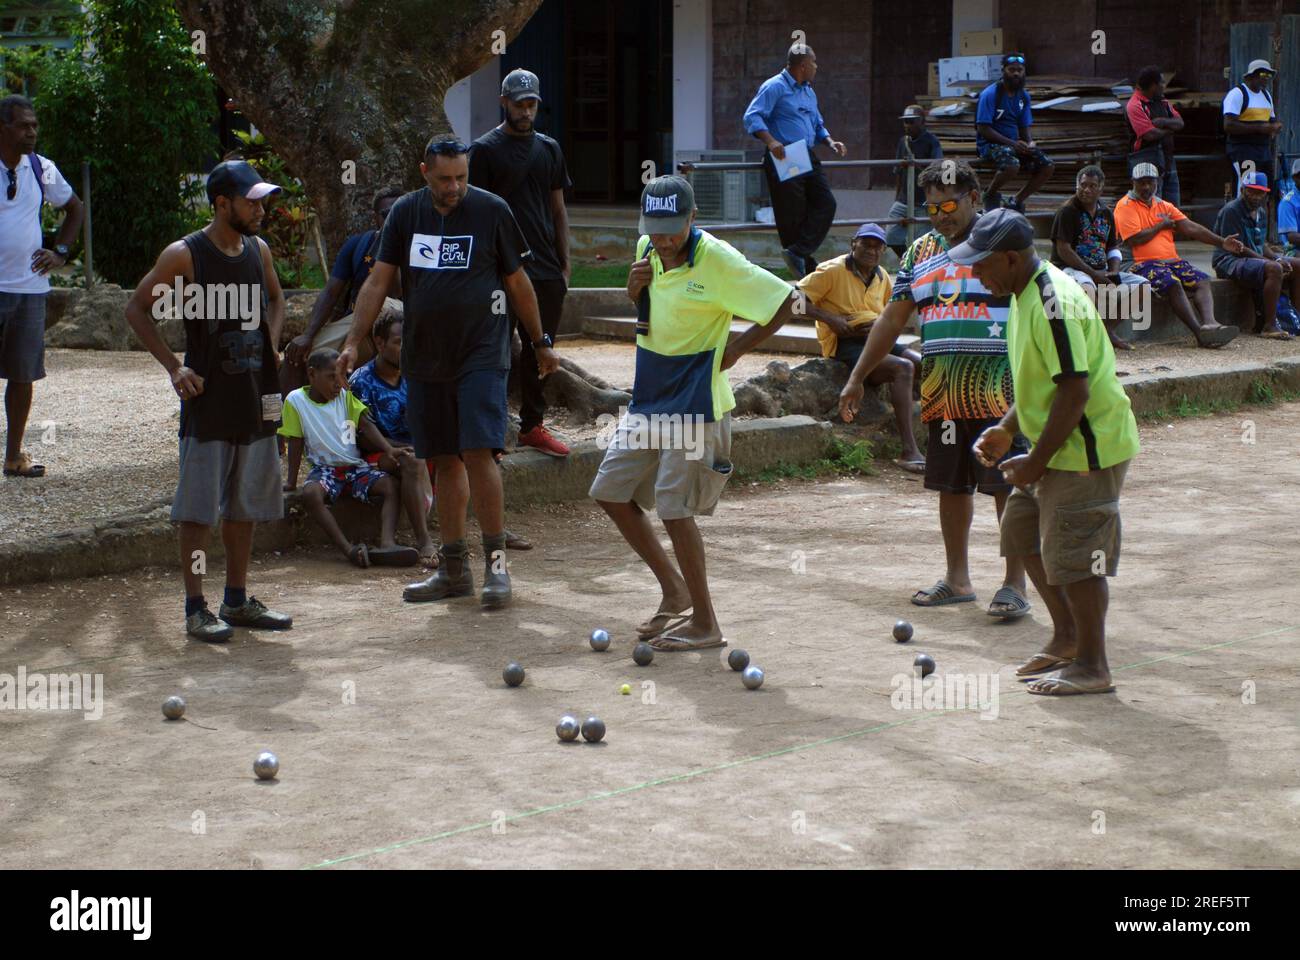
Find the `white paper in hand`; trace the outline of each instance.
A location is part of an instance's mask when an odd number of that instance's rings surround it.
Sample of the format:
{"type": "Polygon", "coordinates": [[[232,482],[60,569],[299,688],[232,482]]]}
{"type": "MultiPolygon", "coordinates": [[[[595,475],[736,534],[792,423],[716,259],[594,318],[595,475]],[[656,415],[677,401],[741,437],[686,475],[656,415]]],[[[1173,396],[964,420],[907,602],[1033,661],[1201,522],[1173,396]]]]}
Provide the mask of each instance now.
{"type": "Polygon", "coordinates": [[[785,159],[774,159],[779,178],[782,182],[811,172],[812,166],[808,147],[805,141],[801,140],[784,146],[785,159]]]}

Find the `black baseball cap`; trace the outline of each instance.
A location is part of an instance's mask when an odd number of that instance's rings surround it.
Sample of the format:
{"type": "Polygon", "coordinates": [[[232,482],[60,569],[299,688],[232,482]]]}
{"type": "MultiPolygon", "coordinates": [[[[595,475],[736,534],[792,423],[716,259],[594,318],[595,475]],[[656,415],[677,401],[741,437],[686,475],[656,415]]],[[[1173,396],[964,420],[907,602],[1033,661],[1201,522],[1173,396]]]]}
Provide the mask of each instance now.
{"type": "Polygon", "coordinates": [[[643,190],[641,201],[641,213],[639,221],[639,229],[642,234],[677,234],[684,230],[695,207],[693,188],[685,178],[677,175],[665,175],[650,181],[643,190]]]}
{"type": "Polygon", "coordinates": [[[534,73],[522,68],[511,71],[503,80],[500,95],[509,97],[513,102],[529,99],[541,100],[539,79],[534,73]]]}
{"type": "Polygon", "coordinates": [[[235,195],[251,200],[256,200],[281,191],[281,187],[263,181],[261,176],[247,161],[234,160],[218,163],[207,176],[207,193],[210,203],[215,204],[216,197],[235,195]]]}
{"type": "Polygon", "coordinates": [[[952,262],[965,266],[980,262],[993,252],[1025,249],[1032,246],[1034,237],[1033,227],[1021,213],[1007,208],[999,208],[978,218],[965,241],[950,250],[948,255],[952,262]]]}

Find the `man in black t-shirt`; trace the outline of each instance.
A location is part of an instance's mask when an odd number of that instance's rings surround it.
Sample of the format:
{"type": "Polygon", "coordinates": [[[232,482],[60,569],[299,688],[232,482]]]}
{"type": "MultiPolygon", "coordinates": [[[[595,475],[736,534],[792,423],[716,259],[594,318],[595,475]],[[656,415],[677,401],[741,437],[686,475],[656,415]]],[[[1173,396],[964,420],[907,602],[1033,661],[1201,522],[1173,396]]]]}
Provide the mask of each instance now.
{"type": "Polygon", "coordinates": [[[377,258],[355,307],[353,326],[339,359],[339,373],[346,378],[354,368],[359,342],[369,335],[393,276],[400,271],[405,300],[401,368],[408,381],[407,422],[418,459],[434,459],[441,547],[439,568],[430,579],[406,587],[404,600],[429,601],[473,594],[473,580],[466,562],[465,525],[471,490],[482,533],[486,562],[483,605],[500,606],[510,601],[511,589],[506,566],[502,482],[493,454],[504,446],[507,416],[506,381],[510,364],[510,329],[506,306],[512,307],[536,356],[541,377],[558,368],[558,359],[542,331],[535,294],[523,266],[530,251],[508,206],[501,198],[468,184],[468,147],[456,140],[433,140],[427,147],[420,168],[426,187],[402,197],[392,209],[383,228],[377,258]]]}
{"type": "MultiPolygon", "coordinates": [[[[541,98],[538,78],[528,70],[516,69],[503,79],[500,101],[507,119],[473,143],[469,161],[470,183],[498,195],[508,203],[533,255],[524,264],[538,301],[544,334],[553,340],[557,333],[570,274],[567,215],[563,191],[572,185],[557,141],[533,129],[541,98]]],[[[523,338],[518,374],[521,394],[521,418],[519,443],[553,456],[567,457],[570,449],[544,427],[545,404],[534,351],[527,338],[523,338]]],[[[518,319],[511,313],[512,330],[518,319]]]]}
{"type": "MultiPolygon", "coordinates": [[[[925,112],[918,104],[909,104],[900,117],[904,127],[904,135],[899,139],[895,158],[921,160],[943,158],[942,148],[937,138],[925,128],[925,112]]],[[[907,167],[895,167],[895,199],[888,213],[888,219],[899,219],[907,216],[906,196],[907,167]]],[[[886,233],[886,244],[901,258],[908,244],[907,227],[902,224],[892,224],[886,233]]],[[[926,204],[925,191],[917,185],[914,190],[912,209],[912,217],[924,221],[923,213],[926,204]]],[[[923,226],[914,234],[918,236],[929,228],[923,226]]],[[[918,179],[922,168],[918,167],[915,172],[918,179]]]]}

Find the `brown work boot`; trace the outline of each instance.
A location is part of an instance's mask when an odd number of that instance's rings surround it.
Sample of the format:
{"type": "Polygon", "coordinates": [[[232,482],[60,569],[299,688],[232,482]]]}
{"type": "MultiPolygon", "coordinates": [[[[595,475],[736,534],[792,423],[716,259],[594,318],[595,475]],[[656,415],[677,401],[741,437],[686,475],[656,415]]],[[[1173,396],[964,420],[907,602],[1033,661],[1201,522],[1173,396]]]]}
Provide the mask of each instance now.
{"type": "Polygon", "coordinates": [[[492,608],[504,606],[510,602],[512,590],[506,562],[506,535],[503,533],[492,537],[484,534],[483,541],[485,557],[484,585],[481,600],[482,606],[492,608]]]}
{"type": "Polygon", "coordinates": [[[474,584],[467,560],[466,545],[462,539],[453,543],[445,544],[439,549],[439,566],[432,576],[420,582],[410,584],[403,590],[403,599],[408,602],[429,602],[456,597],[473,596],[474,584]]]}

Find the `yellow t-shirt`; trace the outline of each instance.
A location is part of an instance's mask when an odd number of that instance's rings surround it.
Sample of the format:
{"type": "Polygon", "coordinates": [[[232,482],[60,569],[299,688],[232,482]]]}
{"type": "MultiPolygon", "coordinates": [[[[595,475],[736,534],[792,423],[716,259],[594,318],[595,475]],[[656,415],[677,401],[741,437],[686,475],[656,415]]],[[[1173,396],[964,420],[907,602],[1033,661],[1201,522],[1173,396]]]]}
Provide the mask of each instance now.
{"type": "MultiPolygon", "coordinates": [[[[826,311],[849,317],[849,325],[853,328],[869,326],[883,311],[892,294],[893,284],[887,272],[878,265],[869,285],[847,264],[852,254],[846,254],[820,264],[814,272],[805,276],[797,285],[814,305],[826,311]]],[[[830,358],[836,354],[839,337],[825,324],[817,320],[816,327],[823,357],[830,358]]]]}

